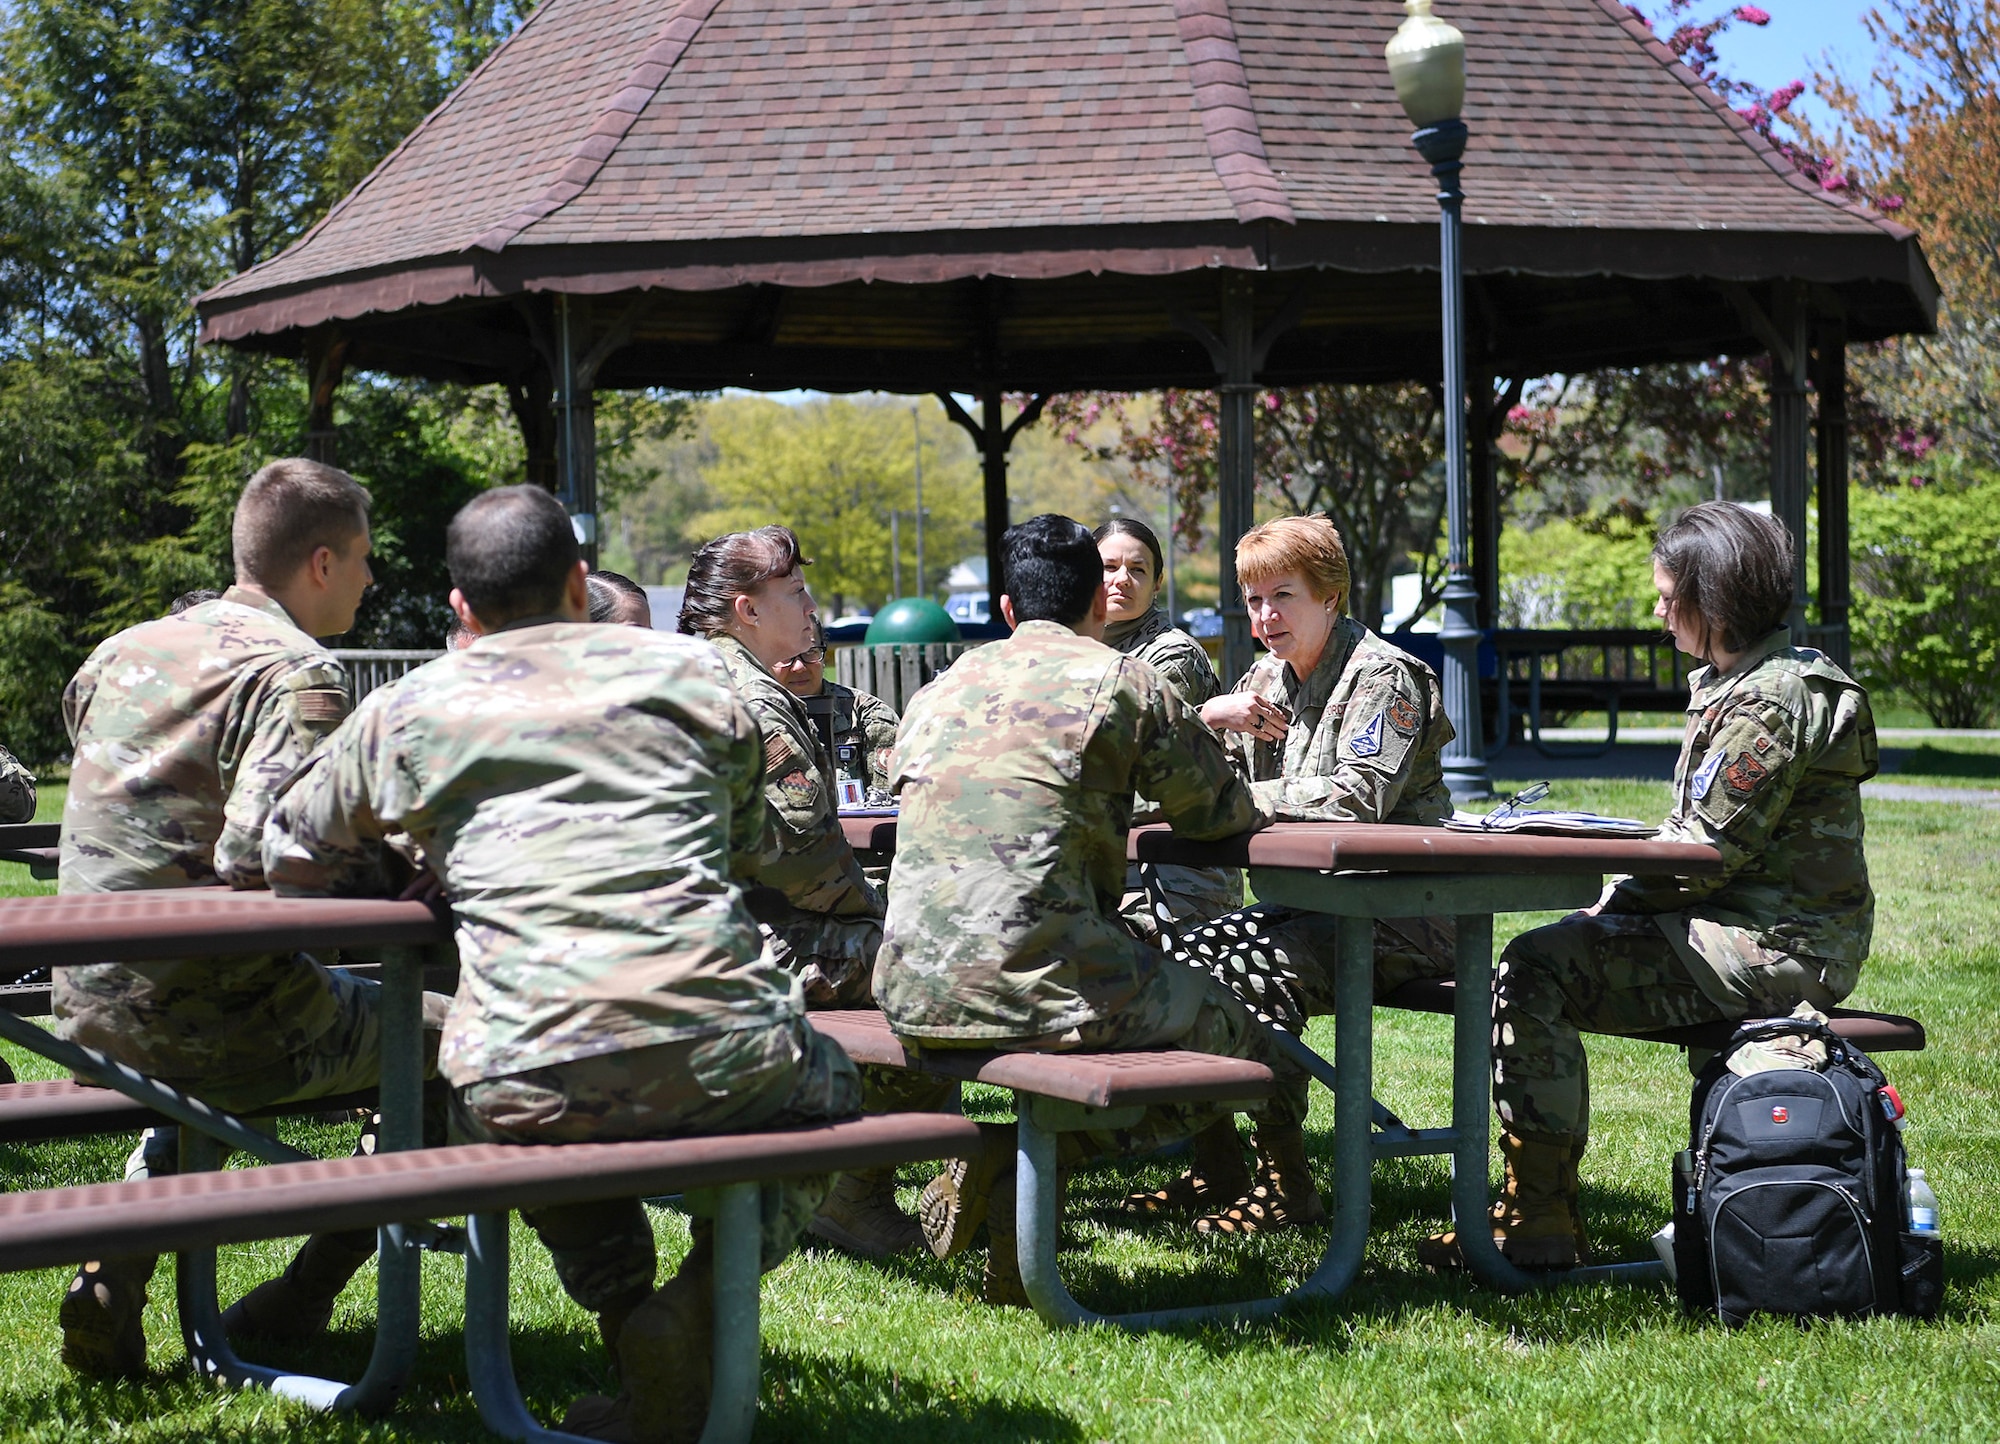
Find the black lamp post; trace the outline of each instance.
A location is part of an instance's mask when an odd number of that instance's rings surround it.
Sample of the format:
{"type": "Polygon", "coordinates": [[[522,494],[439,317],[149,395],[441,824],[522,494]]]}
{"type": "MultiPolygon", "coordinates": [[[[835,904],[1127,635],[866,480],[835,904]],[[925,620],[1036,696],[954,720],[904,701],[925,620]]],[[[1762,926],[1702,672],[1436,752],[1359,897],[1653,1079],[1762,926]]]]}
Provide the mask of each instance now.
{"type": "Polygon", "coordinates": [[[1431,14],[1432,0],[1404,0],[1408,16],[1384,51],[1399,100],[1417,130],[1411,139],[1438,179],[1440,216],[1448,550],[1445,613],[1440,635],[1445,651],[1444,683],[1445,709],[1457,735],[1442,755],[1443,776],[1455,800],[1491,796],[1491,783],[1484,756],[1478,673],[1477,591],[1468,560],[1471,505],[1467,464],[1465,366],[1460,238],[1462,192],[1459,179],[1468,130],[1460,117],[1465,87],[1463,35],[1431,14]]]}

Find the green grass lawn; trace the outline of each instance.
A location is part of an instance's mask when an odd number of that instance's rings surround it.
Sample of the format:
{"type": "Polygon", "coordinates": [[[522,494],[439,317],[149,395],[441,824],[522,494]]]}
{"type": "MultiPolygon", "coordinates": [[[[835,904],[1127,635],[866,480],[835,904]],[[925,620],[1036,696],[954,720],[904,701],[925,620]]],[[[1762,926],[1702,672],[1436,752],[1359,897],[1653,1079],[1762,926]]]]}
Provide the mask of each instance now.
{"type": "MultiPolygon", "coordinates": [[[[1878,893],[1877,940],[1855,1004],[1915,1014],[1929,1027],[1929,1051],[1882,1059],[1911,1108],[1910,1148],[1940,1194],[1948,1252],[1948,1297],[1938,1322],[1758,1323],[1737,1332],[1685,1319],[1664,1289],[1598,1287],[1511,1298],[1421,1270],[1414,1244],[1445,1221],[1448,1181],[1443,1161],[1411,1160],[1376,1167],[1373,1236],[1361,1279],[1344,1298],[1265,1326],[1132,1338],[1101,1330],[1053,1334],[1027,1313],[989,1311],[976,1301],[977,1259],[870,1266],[809,1249],[766,1280],[762,1439],[900,1441],[1416,1439],[1420,1441],[2000,1439],[2000,1060],[1993,1021],[2000,1013],[2000,812],[1951,804],[1869,803],[1869,851],[1878,893]]],[[[68,1271],[0,1277],[0,1436],[9,1439],[228,1440],[485,1438],[466,1395],[459,1332],[462,1268],[452,1257],[426,1260],[424,1353],[402,1407],[385,1423],[321,1418],[257,1394],[226,1395],[189,1377],[172,1316],[171,1261],[161,1267],[147,1321],[155,1374],[143,1387],[78,1384],[56,1363],[54,1311],[68,1271]]],[[[1072,1189],[1066,1276],[1085,1303],[1109,1309],[1221,1299],[1279,1288],[1310,1270],[1320,1236],[1209,1243],[1184,1228],[1128,1228],[1113,1207],[1133,1185],[1165,1179],[1170,1163],[1084,1174],[1072,1189]]],[[[1584,1203],[1602,1253],[1636,1259],[1667,1214],[1670,1156],[1684,1141],[1688,1080],[1678,1052],[1614,1040],[1592,1042],[1596,1139],[1584,1163],[1584,1203]]],[[[533,1235],[515,1228],[515,1363],[532,1407],[552,1420],[575,1394],[607,1385],[591,1321],[563,1299],[533,1235]]],[[[1378,1094],[1413,1124],[1446,1122],[1448,1019],[1378,1014],[1378,1094]]],[[[117,1178],[127,1139],[0,1151],[16,1188],[117,1178]]],[[[357,1283],[323,1344],[257,1358],[353,1378],[366,1360],[373,1292],[357,1283]]],[[[1564,783],[1560,804],[1655,818],[1666,808],[1665,785],[1564,783]]],[[[290,1244],[225,1250],[224,1296],[279,1269],[290,1244]]],[[[287,1132],[301,1147],[344,1152],[346,1130],[301,1125],[287,1132]]],[[[686,1221],[665,1209],[655,1216],[665,1259],[686,1246],[686,1221]]],[[[1321,1162],[1331,1158],[1331,1111],[1322,1095],[1312,1123],[1321,1162]]],[[[37,1060],[6,1050],[23,1077],[49,1076],[37,1060]]],[[[0,866],[0,890],[23,884],[23,870],[0,866]]],[[[1545,917],[1500,919],[1502,938],[1545,917]]],[[[967,1100],[976,1113],[1000,1102],[984,1092],[967,1100]]]]}

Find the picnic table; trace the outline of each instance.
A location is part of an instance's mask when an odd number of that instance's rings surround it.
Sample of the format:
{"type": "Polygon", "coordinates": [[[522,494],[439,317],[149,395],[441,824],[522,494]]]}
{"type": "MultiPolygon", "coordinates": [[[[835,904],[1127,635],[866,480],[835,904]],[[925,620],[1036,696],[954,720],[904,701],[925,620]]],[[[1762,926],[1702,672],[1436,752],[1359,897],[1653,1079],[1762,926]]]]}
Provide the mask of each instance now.
{"type": "MultiPolygon", "coordinates": [[[[0,899],[0,981],[9,981],[37,968],[108,961],[138,963],[203,956],[285,953],[316,948],[368,948],[381,950],[381,1047],[378,1149],[386,1154],[422,1146],[422,946],[450,939],[450,915],[420,902],[292,898],[206,887],[174,890],[0,899]]],[[[371,1360],[354,1385],[252,1365],[235,1356],[221,1328],[213,1249],[184,1252],[177,1274],[178,1305],[190,1359],[199,1373],[236,1385],[258,1384],[313,1405],[379,1413],[393,1403],[414,1364],[419,1320],[419,1254],[400,1228],[391,1227],[379,1262],[377,1333],[371,1360]]],[[[201,1103],[89,1050],[78,1050],[28,1022],[0,1012],[0,1035],[75,1068],[183,1124],[196,1166],[220,1157],[197,1136],[202,1133],[270,1160],[275,1143],[201,1103]]]]}
{"type": "MultiPolygon", "coordinates": [[[[1357,1277],[1368,1235],[1372,1164],[1378,1158],[1447,1153],[1453,1160],[1452,1202],[1469,1267],[1483,1282],[1515,1291],[1549,1283],[1662,1277],[1658,1262],[1587,1267],[1556,1275],[1528,1274],[1504,1260],[1485,1228],[1491,1148],[1490,1055],[1493,917],[1498,913],[1579,909],[1597,900],[1606,872],[1703,877],[1722,870],[1720,853],[1703,845],[1636,839],[1460,832],[1434,827],[1330,823],[1279,823],[1267,829],[1207,843],[1180,838],[1164,826],[1136,827],[1129,836],[1128,857],[1136,863],[1244,867],[1258,901],[1320,912],[1340,919],[1334,977],[1336,1007],[1334,1059],[1305,1059],[1335,1095],[1334,1220],[1322,1259],[1312,1275],[1285,1297],[1232,1306],[1235,1317],[1267,1316],[1291,1302],[1336,1297],[1357,1277]],[[1409,1129],[1379,1109],[1373,1098],[1373,918],[1451,916],[1457,922],[1451,1123],[1447,1128],[1409,1129]]],[[[1036,1195],[1046,1218],[1021,1217],[1023,1274],[1031,1293],[1048,1289],[1054,1269],[1031,1266],[1028,1244],[1054,1238],[1054,1189],[1036,1195]]],[[[842,820],[851,845],[878,858],[894,853],[894,819],[858,815],[842,820]]],[[[1094,1318],[1064,1292],[1044,1313],[1094,1318]]]]}
{"type": "Polygon", "coordinates": [[[33,877],[41,881],[56,878],[60,835],[60,823],[22,823],[0,825],[0,861],[18,863],[28,866],[33,877]]]}

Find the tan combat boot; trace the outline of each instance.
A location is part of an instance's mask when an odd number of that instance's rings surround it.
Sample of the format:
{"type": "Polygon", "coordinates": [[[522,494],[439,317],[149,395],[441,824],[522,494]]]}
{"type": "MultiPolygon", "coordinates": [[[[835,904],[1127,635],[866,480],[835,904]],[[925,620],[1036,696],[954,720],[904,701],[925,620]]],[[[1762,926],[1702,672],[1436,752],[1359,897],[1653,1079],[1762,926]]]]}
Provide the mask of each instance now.
{"type": "Polygon", "coordinates": [[[918,1201],[918,1218],[927,1244],[938,1259],[950,1258],[970,1247],[987,1219],[992,1198],[1002,1190],[1011,1196],[1014,1185],[1017,1135],[1015,1125],[979,1123],[983,1146],[976,1157],[953,1159],[939,1175],[926,1185],[918,1201]]]}
{"type": "Polygon", "coordinates": [[[328,1327],[337,1298],[353,1275],[376,1253],[376,1234],[372,1229],[310,1236],[282,1275],[257,1286],[223,1313],[224,1333],[233,1338],[251,1336],[286,1342],[302,1342],[315,1338],[328,1327]]]}
{"type": "Polygon", "coordinates": [[[1122,1203],[1122,1213],[1149,1219],[1219,1209],[1251,1192],[1253,1181],[1232,1116],[1223,1117],[1193,1137],[1194,1166],[1164,1188],[1150,1192],[1134,1192],[1122,1203]]]}
{"type": "MultiPolygon", "coordinates": [[[[1577,1167],[1585,1145],[1557,1135],[1508,1133],[1502,1132],[1500,1142],[1506,1172],[1502,1193],[1488,1214],[1494,1242],[1506,1259],[1522,1269],[1571,1269],[1590,1257],[1579,1205],[1577,1167]]],[[[1419,1245],[1419,1261],[1436,1270],[1460,1269],[1466,1265],[1455,1230],[1431,1237],[1419,1245]]]]}
{"type": "Polygon", "coordinates": [[[615,1444],[696,1444],[704,1430],[711,1401],[714,1348],[714,1259],[712,1230],[701,1229],[694,1247],[672,1278],[626,1316],[616,1346],[622,1388],[616,1398],[588,1395],[573,1402],[560,1427],[564,1432],[615,1444]]]}
{"type": "Polygon", "coordinates": [[[866,1258],[882,1258],[919,1251],[927,1244],[919,1222],[901,1210],[895,1199],[895,1169],[881,1168],[841,1174],[807,1229],[811,1234],[847,1252],[866,1258]]]}
{"type": "Polygon", "coordinates": [[[1251,1234],[1287,1228],[1319,1225],[1326,1220],[1325,1208],[1310,1173],[1301,1127],[1267,1127],[1256,1130],[1257,1173],[1255,1183],[1229,1206],[1196,1220],[1194,1228],[1202,1234],[1251,1234]]]}
{"type": "Polygon", "coordinates": [[[58,1312],[62,1336],[60,1358],[68,1368],[94,1378],[143,1378],[146,1372],[146,1346],[142,1325],[148,1285],[157,1266],[157,1257],[141,1256],[86,1262],[74,1277],[58,1312]]]}

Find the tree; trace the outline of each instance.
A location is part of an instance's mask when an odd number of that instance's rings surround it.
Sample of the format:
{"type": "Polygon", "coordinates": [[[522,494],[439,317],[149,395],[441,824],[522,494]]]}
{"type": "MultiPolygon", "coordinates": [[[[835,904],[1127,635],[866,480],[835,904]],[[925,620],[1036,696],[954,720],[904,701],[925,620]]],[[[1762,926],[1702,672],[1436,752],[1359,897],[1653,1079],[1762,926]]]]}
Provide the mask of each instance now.
{"type": "Polygon", "coordinates": [[[1993,558],[2000,553],[2000,480],[1989,475],[1858,492],[1853,499],[1852,530],[1855,545],[1854,652],[1859,677],[1869,685],[1907,695],[1939,727],[1984,727],[2000,709],[2000,577],[1996,577],[1993,558]]]}
{"type": "Polygon", "coordinates": [[[929,397],[913,404],[899,399],[822,398],[790,406],[764,398],[729,397],[708,404],[702,429],[715,454],[701,475],[715,504],[691,518],[686,538],[690,542],[773,522],[793,527],[814,564],[810,577],[815,591],[835,614],[850,600],[873,602],[888,597],[893,577],[891,511],[901,512],[901,572],[906,593],[916,594],[914,525],[917,437],[922,436],[926,567],[922,593],[935,591],[952,562],[977,548],[983,511],[979,475],[969,443],[929,397]]]}

